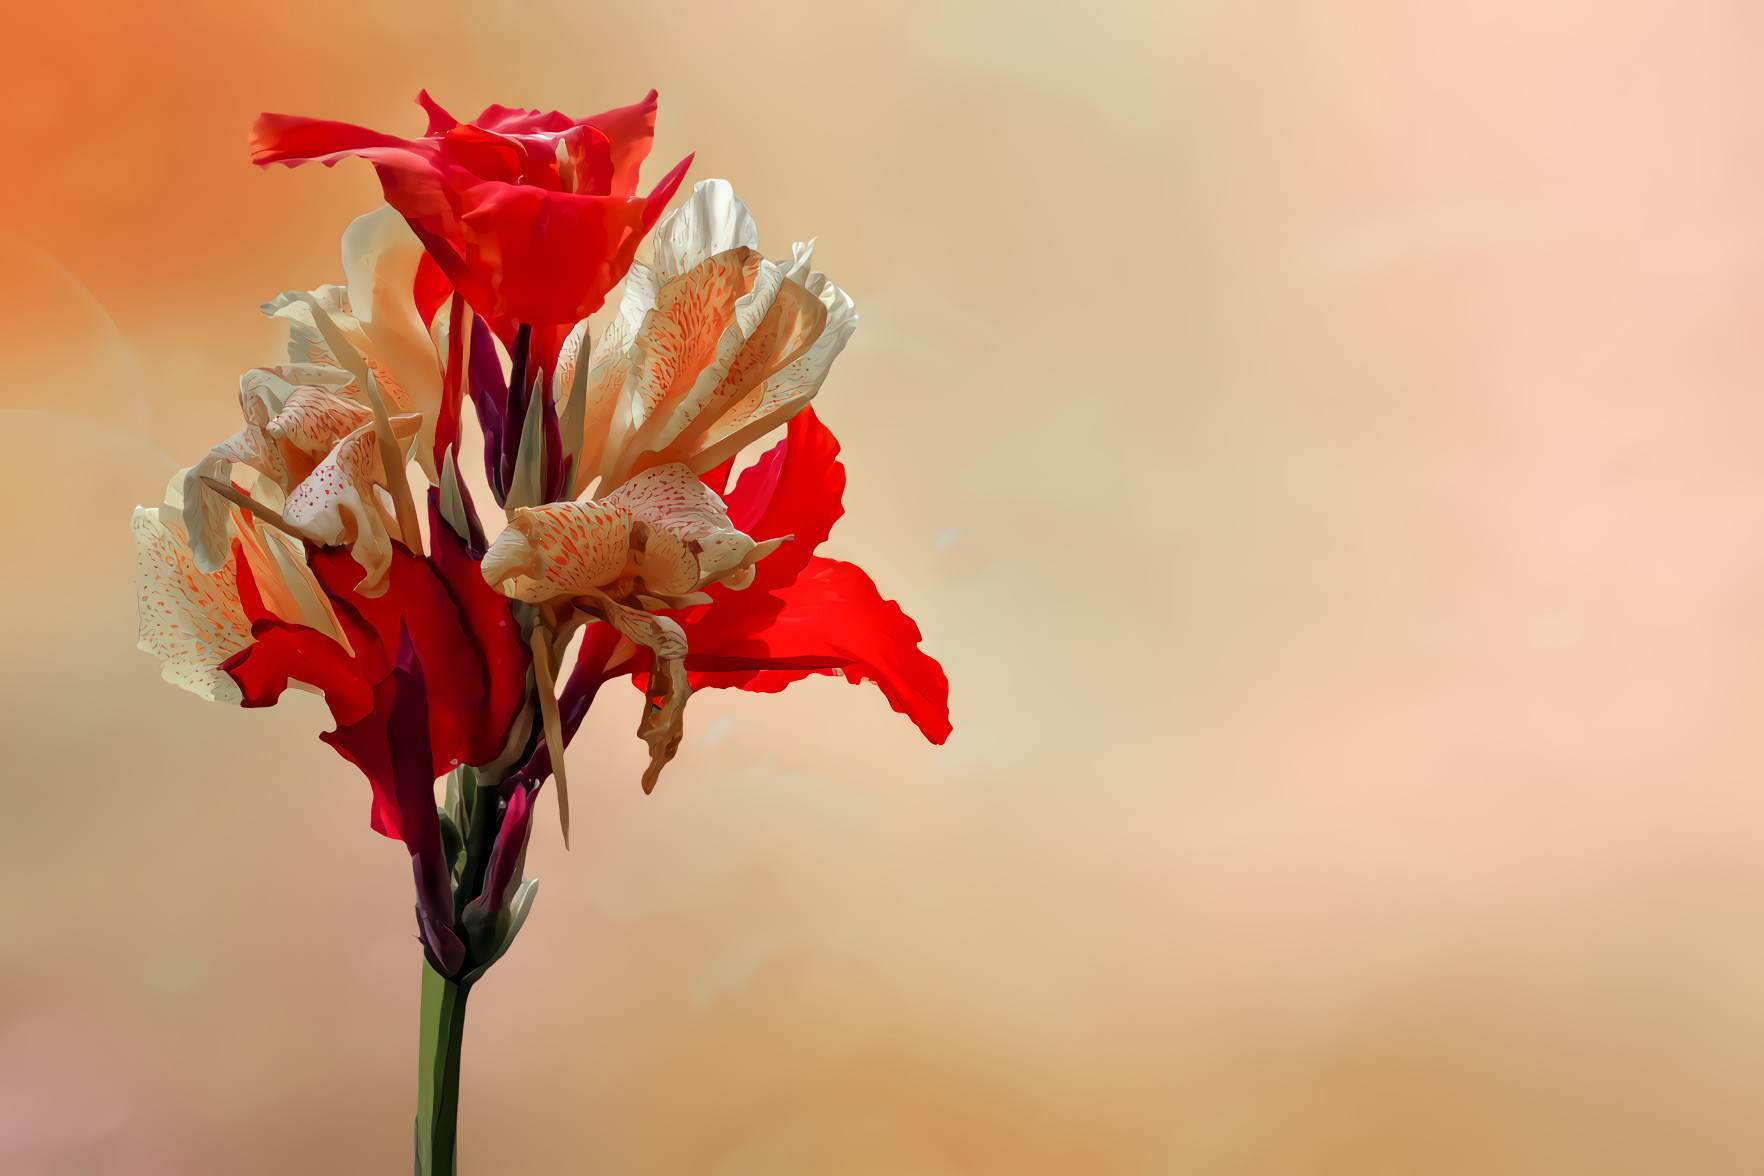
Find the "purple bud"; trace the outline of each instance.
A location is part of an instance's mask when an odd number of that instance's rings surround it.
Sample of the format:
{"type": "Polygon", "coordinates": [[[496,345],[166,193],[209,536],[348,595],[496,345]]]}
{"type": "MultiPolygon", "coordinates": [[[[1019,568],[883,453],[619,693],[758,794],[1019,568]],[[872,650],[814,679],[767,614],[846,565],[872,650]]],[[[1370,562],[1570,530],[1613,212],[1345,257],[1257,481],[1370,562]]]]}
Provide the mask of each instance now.
{"type": "Polygon", "coordinates": [[[511,792],[488,866],[483,892],[492,914],[500,912],[505,892],[512,881],[526,843],[530,825],[532,800],[527,788],[516,786],[511,792]]]}

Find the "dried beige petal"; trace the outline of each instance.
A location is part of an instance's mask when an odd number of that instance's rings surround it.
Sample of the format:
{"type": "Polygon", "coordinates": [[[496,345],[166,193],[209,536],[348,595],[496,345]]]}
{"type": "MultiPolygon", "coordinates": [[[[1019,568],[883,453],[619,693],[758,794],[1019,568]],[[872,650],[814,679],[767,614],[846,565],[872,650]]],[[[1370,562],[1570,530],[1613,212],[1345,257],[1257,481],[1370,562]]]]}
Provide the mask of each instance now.
{"type": "Polygon", "coordinates": [[[683,710],[691,691],[684,664],[688,646],[684,632],[675,621],[618,602],[597,589],[578,597],[574,603],[611,625],[626,638],[653,651],[654,661],[645,708],[637,733],[650,746],[651,760],[642,778],[643,791],[651,792],[661,770],[676,754],[683,734],[683,710]]]}

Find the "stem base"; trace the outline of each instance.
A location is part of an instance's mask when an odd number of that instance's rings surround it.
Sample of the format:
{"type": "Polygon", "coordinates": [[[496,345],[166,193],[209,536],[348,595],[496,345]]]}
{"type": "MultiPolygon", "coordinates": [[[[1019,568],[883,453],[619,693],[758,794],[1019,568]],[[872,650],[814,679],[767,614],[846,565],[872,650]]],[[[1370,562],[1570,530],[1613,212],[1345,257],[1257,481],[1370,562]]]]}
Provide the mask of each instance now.
{"type": "Polygon", "coordinates": [[[415,1176],[457,1176],[456,1138],[461,1046],[469,985],[462,986],[439,975],[425,960],[423,970],[420,1023],[418,1107],[415,1128],[415,1176]]]}

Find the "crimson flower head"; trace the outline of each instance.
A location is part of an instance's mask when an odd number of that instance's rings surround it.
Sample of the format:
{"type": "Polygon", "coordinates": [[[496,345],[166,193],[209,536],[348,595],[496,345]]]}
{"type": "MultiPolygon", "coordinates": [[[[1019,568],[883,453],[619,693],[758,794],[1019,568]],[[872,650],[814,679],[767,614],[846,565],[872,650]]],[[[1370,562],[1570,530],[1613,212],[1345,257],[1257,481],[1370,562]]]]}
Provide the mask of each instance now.
{"type": "Polygon", "coordinates": [[[289,326],[288,362],[247,372],[238,386],[242,427],[168,485],[163,505],[136,510],[141,641],[169,679],[212,700],[259,708],[297,687],[323,695],[336,726],[322,737],[368,777],[372,826],[409,849],[424,953],[437,974],[467,986],[508,947],[531,902],[535,880],[521,876],[536,794],[550,779],[568,843],[565,750],[602,685],[624,677],[642,691],[637,733],[650,747],[645,792],[680,748],[689,696],[707,687],[772,692],[815,674],[871,683],[933,743],[949,736],[948,682],[911,619],[856,566],[816,553],[843,512],[839,443],[810,407],[859,321],[853,299],[814,268],[813,240],[766,258],[751,212],[724,180],[705,180],[663,218],[684,164],[645,199],[632,195],[654,117],[654,94],[639,105],[582,120],[496,106],[462,125],[428,100],[430,133],[412,142],[341,124],[265,115],[256,129],[258,163],[367,156],[379,171],[389,204],[356,219],[343,236],[344,284],[282,294],[262,309],[289,326]],[[460,462],[467,404],[476,415],[495,515],[480,517],[460,462]],[[587,316],[621,280],[620,304],[595,340],[587,316]],[[736,476],[738,455],[780,432],[770,450],[736,476]],[[417,496],[406,473],[416,460],[431,483],[417,496]],[[646,261],[633,260],[638,238],[654,229],[646,261]]]}
{"type": "Polygon", "coordinates": [[[257,164],[321,162],[328,166],[353,155],[373,163],[388,203],[406,219],[447,281],[511,348],[519,323],[532,327],[542,366],[547,367],[565,331],[600,307],[607,292],[625,276],[641,237],[652,227],[681,183],[692,156],[685,158],[645,196],[637,196],[639,169],[651,146],[657,105],[654,91],[637,104],[576,120],[563,114],[491,105],[469,123],[456,120],[424,91],[417,98],[429,115],[429,127],[421,138],[406,139],[350,124],[279,114],[263,114],[252,131],[252,157],[257,164]]]}

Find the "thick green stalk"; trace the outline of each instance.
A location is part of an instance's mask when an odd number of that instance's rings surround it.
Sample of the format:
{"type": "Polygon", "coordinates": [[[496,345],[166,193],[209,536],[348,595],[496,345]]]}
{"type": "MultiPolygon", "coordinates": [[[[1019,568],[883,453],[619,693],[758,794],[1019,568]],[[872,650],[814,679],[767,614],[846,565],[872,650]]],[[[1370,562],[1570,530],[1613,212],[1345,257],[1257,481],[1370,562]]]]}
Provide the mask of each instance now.
{"type": "Polygon", "coordinates": [[[419,1074],[415,1176],[457,1176],[456,1141],[461,1047],[469,987],[441,977],[425,960],[423,967],[419,1053],[419,1074]]]}

